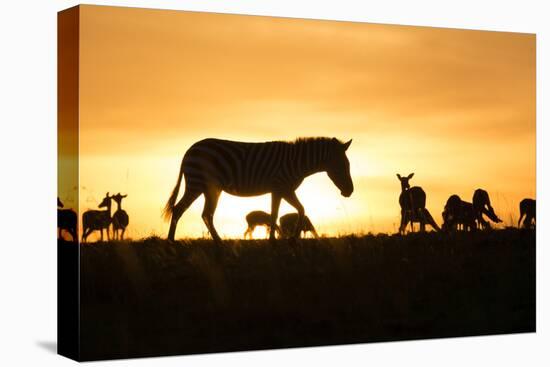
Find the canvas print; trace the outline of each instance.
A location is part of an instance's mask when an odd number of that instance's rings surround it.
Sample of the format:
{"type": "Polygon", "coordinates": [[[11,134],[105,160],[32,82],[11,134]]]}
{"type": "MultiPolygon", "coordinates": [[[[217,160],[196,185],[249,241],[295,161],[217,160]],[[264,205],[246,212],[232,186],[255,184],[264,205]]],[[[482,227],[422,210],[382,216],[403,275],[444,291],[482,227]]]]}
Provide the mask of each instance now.
{"type": "Polygon", "coordinates": [[[535,331],[536,160],[535,35],[515,33],[84,5],[59,12],[58,51],[59,154],[58,175],[59,352],[77,360],[92,360],[531,332],[535,331]]]}

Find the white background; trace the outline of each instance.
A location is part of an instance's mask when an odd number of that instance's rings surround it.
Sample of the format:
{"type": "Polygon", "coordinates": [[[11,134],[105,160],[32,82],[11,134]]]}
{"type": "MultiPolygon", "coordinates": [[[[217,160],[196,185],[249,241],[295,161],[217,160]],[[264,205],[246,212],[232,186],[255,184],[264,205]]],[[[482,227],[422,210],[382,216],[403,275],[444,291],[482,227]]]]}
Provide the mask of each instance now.
{"type": "MultiPolygon", "coordinates": [[[[20,365],[67,365],[75,363],[55,354],[56,327],[56,214],[54,205],[56,194],[56,11],[78,4],[73,1],[4,1],[0,15],[0,92],[0,147],[1,151],[0,196],[0,328],[0,364],[5,366],[20,365]]],[[[340,364],[353,365],[462,366],[466,365],[527,366],[547,366],[550,358],[546,349],[550,347],[548,308],[548,273],[548,230],[544,227],[549,214],[546,204],[548,185],[548,172],[543,168],[548,154],[542,143],[548,137],[547,118],[548,89],[550,34],[545,1],[468,1],[415,0],[391,1],[345,1],[316,2],[276,0],[236,1],[90,1],[95,4],[116,5],[343,20],[398,24],[438,26],[537,33],[537,120],[539,229],[537,245],[537,333],[530,334],[463,338],[270,351],[100,362],[96,365],[142,365],[257,366],[303,365],[330,366],[340,364]]]]}

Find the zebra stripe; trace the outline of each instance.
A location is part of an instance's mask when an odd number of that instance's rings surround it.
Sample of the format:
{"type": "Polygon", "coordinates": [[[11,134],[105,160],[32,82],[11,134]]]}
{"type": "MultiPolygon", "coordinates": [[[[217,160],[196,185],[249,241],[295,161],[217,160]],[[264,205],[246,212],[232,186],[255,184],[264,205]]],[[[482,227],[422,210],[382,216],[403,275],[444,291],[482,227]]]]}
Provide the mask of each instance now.
{"type": "Polygon", "coordinates": [[[297,208],[302,216],[304,211],[294,192],[306,177],[317,172],[326,171],[344,196],[349,196],[353,190],[353,185],[349,171],[349,165],[345,153],[351,142],[343,143],[334,138],[305,138],[290,142],[279,141],[260,143],[252,143],[213,139],[202,140],[192,145],[184,155],[177,183],[166,205],[164,213],[167,218],[171,216],[172,220],[168,238],[173,239],[176,224],[180,216],[200,194],[205,194],[205,207],[202,218],[215,239],[219,239],[215,230],[212,219],[220,192],[225,191],[236,196],[254,196],[272,192],[274,211],[271,216],[276,217],[281,198],[285,199],[297,208]],[[175,205],[182,177],[185,179],[185,192],[181,200],[175,205]]]}
{"type": "Polygon", "coordinates": [[[278,178],[281,184],[290,183],[299,184],[307,174],[318,168],[322,161],[326,160],[330,139],[318,139],[299,141],[295,143],[285,142],[248,143],[211,139],[205,139],[193,145],[186,154],[182,163],[186,182],[192,189],[201,190],[208,186],[214,185],[225,191],[239,195],[249,195],[260,191],[269,192],[268,188],[272,187],[278,178]]]}

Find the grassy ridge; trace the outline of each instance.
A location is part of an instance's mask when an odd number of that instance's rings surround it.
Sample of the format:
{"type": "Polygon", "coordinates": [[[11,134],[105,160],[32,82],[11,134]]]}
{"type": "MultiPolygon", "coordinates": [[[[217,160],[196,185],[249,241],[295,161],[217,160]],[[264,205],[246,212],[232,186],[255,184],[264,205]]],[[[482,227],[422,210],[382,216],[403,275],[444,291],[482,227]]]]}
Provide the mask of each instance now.
{"type": "Polygon", "coordinates": [[[226,241],[223,246],[216,246],[206,239],[172,243],[156,238],[133,242],[116,242],[81,245],[81,350],[85,359],[94,359],[286,347],[535,331],[535,236],[532,231],[509,230],[445,235],[440,233],[412,234],[405,237],[384,235],[300,241],[295,244],[280,240],[273,244],[266,241],[226,241]]]}

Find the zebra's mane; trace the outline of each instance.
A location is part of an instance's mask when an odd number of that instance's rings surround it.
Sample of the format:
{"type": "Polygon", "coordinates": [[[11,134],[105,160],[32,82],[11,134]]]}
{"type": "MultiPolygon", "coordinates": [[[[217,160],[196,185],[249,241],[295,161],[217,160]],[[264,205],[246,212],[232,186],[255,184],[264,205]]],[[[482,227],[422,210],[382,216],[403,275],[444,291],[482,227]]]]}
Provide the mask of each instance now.
{"type": "MultiPolygon", "coordinates": [[[[331,140],[335,138],[325,137],[299,137],[292,141],[287,141],[287,143],[296,144],[296,145],[303,144],[315,143],[324,142],[328,142],[333,141],[331,140]]],[[[338,142],[342,143],[342,142],[337,139],[338,142]]]]}

